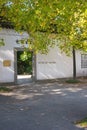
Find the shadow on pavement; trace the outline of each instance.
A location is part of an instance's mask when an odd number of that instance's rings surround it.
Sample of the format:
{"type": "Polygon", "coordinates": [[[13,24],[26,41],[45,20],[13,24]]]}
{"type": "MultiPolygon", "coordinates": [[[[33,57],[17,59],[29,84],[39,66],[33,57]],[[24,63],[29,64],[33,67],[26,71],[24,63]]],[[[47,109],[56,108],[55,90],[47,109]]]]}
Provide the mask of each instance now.
{"type": "MultiPolygon", "coordinates": [[[[13,91],[9,93],[1,93],[0,96],[0,117],[4,116],[3,117],[1,123],[4,124],[7,122],[11,121],[12,123],[14,122],[14,118],[16,118],[15,123],[20,121],[25,123],[23,127],[23,129],[20,126],[20,122],[17,128],[17,130],[22,130],[25,128],[27,129],[25,130],[79,130],[83,128],[79,128],[72,123],[75,121],[84,118],[86,115],[87,117],[87,88],[86,86],[82,87],[78,85],[78,86],[73,85],[68,86],[63,84],[60,84],[56,82],[52,83],[37,83],[31,82],[33,83],[23,85],[11,86],[13,87],[13,91]],[[4,120],[7,119],[8,116],[9,120],[4,120]]],[[[10,129],[3,129],[3,127],[0,123],[2,129],[0,130],[10,130],[11,128],[12,127],[7,127],[10,129]]]]}

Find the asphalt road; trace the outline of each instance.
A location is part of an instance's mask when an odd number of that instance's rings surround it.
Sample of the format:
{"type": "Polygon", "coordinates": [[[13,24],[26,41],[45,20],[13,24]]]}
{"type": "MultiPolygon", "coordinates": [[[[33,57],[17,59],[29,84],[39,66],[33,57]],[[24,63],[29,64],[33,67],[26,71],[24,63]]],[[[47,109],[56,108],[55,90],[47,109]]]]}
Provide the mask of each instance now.
{"type": "Polygon", "coordinates": [[[86,128],[84,129],[79,127],[74,124],[74,122],[79,120],[85,117],[87,117],[87,86],[82,84],[80,85],[70,85],[70,86],[66,84],[60,84],[56,82],[53,83],[32,83],[23,85],[15,86],[16,87],[12,86],[10,87],[14,87],[13,91],[9,93],[1,93],[0,96],[0,130],[87,130],[86,128]]]}

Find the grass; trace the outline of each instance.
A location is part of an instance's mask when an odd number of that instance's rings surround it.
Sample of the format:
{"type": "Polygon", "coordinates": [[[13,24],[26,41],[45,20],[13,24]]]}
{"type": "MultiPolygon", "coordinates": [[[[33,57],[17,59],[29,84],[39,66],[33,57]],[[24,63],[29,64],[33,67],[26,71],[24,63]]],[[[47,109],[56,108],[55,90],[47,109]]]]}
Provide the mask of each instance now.
{"type": "Polygon", "coordinates": [[[65,83],[79,83],[80,81],[76,79],[70,79],[65,81],[67,82],[65,83]]]}
{"type": "Polygon", "coordinates": [[[75,122],[75,124],[81,127],[86,128],[87,126],[87,117],[79,121],[75,122]]]}
{"type": "Polygon", "coordinates": [[[5,87],[0,87],[0,92],[8,92],[12,91],[12,89],[5,87]]]}

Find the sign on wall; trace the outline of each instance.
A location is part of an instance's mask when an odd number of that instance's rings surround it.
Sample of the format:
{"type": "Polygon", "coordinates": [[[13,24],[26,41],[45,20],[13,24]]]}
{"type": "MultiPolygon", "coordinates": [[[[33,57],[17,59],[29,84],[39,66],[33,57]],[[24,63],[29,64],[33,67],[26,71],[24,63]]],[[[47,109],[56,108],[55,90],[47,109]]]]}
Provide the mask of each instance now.
{"type": "Polygon", "coordinates": [[[11,60],[4,60],[3,62],[3,66],[6,67],[10,67],[11,65],[11,60]]]}

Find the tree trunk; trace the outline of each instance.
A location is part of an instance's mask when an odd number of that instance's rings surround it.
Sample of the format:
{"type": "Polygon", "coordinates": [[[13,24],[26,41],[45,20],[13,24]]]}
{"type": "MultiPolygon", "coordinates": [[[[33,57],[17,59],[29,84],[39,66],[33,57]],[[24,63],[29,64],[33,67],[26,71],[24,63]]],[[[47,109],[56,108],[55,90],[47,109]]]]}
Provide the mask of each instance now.
{"type": "Polygon", "coordinates": [[[75,81],[76,77],[76,61],[75,50],[73,46],[73,53],[72,51],[73,55],[73,78],[75,81]]]}

